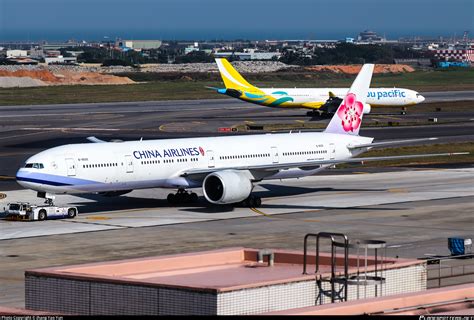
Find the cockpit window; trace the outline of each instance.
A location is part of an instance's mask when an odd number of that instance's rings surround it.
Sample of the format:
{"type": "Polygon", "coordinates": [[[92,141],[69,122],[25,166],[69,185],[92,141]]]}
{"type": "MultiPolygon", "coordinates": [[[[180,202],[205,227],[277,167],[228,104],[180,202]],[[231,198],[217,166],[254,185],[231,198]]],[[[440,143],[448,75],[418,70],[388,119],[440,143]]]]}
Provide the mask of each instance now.
{"type": "Polygon", "coordinates": [[[42,169],[44,168],[44,165],[41,163],[27,163],[26,165],[25,163],[25,168],[29,168],[42,169]]]}

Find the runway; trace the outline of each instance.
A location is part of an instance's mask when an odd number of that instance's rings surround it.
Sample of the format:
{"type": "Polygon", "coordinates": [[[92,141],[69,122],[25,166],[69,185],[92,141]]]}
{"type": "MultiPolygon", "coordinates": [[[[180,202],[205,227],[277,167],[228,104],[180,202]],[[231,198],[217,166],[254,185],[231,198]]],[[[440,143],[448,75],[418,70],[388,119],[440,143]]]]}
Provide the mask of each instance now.
{"type": "Polygon", "coordinates": [[[420,92],[426,99],[427,102],[438,102],[451,101],[470,100],[474,100],[474,91],[445,91],[443,92],[420,92]]]}

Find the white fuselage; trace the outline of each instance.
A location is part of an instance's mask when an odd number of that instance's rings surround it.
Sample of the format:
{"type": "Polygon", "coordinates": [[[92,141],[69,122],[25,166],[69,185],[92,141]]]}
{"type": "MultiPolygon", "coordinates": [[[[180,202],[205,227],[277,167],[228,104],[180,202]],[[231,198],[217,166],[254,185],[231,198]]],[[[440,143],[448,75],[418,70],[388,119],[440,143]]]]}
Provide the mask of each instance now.
{"type": "MultiPolygon", "coordinates": [[[[201,187],[203,179],[192,176],[186,177],[181,174],[190,170],[201,169],[222,170],[237,167],[301,162],[314,160],[345,159],[356,156],[346,147],[351,144],[371,143],[372,138],[328,133],[289,133],[220,137],[194,138],[104,143],[70,144],[46,150],[31,157],[26,161],[26,165],[17,172],[17,182],[27,188],[43,192],[56,193],[85,193],[106,192],[160,187],[169,188],[190,188],[201,187]]],[[[252,180],[291,178],[311,175],[327,167],[318,165],[309,169],[295,169],[267,171],[253,176],[252,180]]]]}
{"type": "MultiPolygon", "coordinates": [[[[426,99],[420,94],[414,90],[397,88],[370,88],[367,95],[366,102],[372,106],[405,106],[417,104],[422,102],[426,99]]],[[[270,95],[277,99],[283,96],[287,96],[278,93],[287,93],[288,96],[294,99],[293,104],[301,104],[313,102],[324,102],[329,99],[329,92],[330,92],[339,97],[345,97],[349,89],[347,88],[260,88],[265,94],[270,95]]]]}

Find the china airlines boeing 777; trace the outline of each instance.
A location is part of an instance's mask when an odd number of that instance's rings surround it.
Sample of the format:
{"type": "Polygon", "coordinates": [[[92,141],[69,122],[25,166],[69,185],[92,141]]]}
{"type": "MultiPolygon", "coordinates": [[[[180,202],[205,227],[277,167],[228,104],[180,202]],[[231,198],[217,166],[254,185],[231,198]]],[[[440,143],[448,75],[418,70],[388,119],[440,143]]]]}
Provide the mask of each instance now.
{"type": "MultiPolygon", "coordinates": [[[[252,207],[260,205],[261,199],[251,195],[254,184],[263,180],[293,178],[313,175],[330,166],[338,163],[434,156],[433,154],[363,158],[357,158],[358,155],[374,147],[388,146],[413,140],[372,143],[373,138],[359,136],[364,107],[373,71],[373,64],[364,65],[325,131],[321,132],[289,133],[218,137],[194,138],[120,142],[106,142],[96,139],[89,139],[97,143],[74,144],[65,145],[46,150],[30,157],[16,175],[18,183],[26,188],[36,190],[39,196],[47,199],[51,204],[56,194],[99,193],[109,195],[121,195],[134,189],[155,188],[178,188],[178,193],[169,195],[168,200],[173,203],[197,200],[196,193],[188,193],[185,189],[202,187],[204,197],[212,204],[223,204],[244,203],[252,207]]],[[[451,154],[435,154],[438,156],[451,154]]]]}

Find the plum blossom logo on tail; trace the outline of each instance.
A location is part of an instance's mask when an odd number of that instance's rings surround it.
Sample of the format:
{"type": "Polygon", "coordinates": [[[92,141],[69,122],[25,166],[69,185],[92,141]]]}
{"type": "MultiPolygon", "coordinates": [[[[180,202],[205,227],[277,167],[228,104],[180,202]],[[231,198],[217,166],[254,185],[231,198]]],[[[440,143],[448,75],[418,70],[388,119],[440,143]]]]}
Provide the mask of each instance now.
{"type": "Polygon", "coordinates": [[[356,95],[350,92],[346,97],[344,103],[338,108],[337,114],[342,121],[342,125],[343,129],[347,132],[356,130],[360,127],[361,123],[361,117],[363,110],[363,104],[359,101],[356,100],[356,95]]]}
{"type": "Polygon", "coordinates": [[[203,157],[205,153],[202,147],[199,147],[199,152],[200,152],[203,157]]]}

